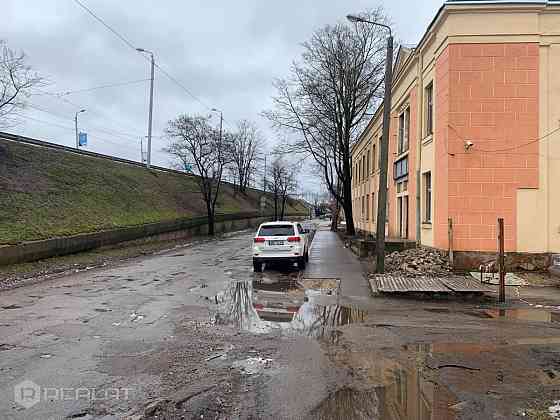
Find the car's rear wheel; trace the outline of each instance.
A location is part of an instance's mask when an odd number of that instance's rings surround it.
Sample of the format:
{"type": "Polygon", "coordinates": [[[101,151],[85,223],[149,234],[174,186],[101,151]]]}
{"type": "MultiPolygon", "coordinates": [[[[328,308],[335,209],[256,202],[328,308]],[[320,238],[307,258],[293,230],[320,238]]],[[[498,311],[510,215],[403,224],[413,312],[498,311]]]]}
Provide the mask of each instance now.
{"type": "Polygon", "coordinates": [[[254,272],[262,272],[263,270],[263,264],[262,262],[254,261],[253,260],[253,264],[254,272]]]}
{"type": "Polygon", "coordinates": [[[302,270],[305,269],[306,265],[305,257],[302,257],[302,258],[298,260],[297,265],[298,265],[298,269],[302,270]]]}

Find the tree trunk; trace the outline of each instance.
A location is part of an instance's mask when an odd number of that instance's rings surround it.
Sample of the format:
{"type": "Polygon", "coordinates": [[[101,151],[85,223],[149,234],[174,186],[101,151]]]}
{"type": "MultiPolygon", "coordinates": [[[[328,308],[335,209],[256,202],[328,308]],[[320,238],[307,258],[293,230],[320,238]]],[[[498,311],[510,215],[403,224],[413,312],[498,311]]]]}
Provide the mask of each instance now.
{"type": "Polygon", "coordinates": [[[278,197],[276,193],[274,196],[274,220],[277,221],[278,219],[278,197]]]}
{"type": "Polygon", "coordinates": [[[211,207],[211,203],[207,203],[207,207],[208,227],[208,235],[210,236],[214,236],[215,232],[215,222],[214,213],[211,207]]]}
{"type": "Polygon", "coordinates": [[[340,210],[340,206],[338,202],[336,200],[335,204],[334,209],[331,209],[332,214],[331,221],[331,225],[330,230],[335,232],[338,231],[338,223],[340,210]]]}
{"type": "Polygon", "coordinates": [[[281,210],[280,220],[284,220],[285,210],[286,199],[285,195],[282,199],[282,203],[281,210]]]}
{"type": "MultiPolygon", "coordinates": [[[[350,191],[347,195],[345,190],[343,207],[345,215],[346,225],[346,233],[352,236],[356,234],[353,220],[352,205],[350,191]]],[[[344,188],[347,189],[345,184],[344,188]]]]}

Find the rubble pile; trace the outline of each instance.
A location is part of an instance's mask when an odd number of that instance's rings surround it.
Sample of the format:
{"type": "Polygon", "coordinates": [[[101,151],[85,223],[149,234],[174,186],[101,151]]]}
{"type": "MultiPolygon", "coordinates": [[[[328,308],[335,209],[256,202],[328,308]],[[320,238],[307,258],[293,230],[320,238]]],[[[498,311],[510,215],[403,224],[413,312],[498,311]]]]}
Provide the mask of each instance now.
{"type": "Polygon", "coordinates": [[[436,250],[425,248],[415,248],[398,252],[398,251],[387,255],[385,261],[385,273],[397,276],[415,277],[428,276],[437,277],[449,275],[452,271],[447,255],[436,250]]]}

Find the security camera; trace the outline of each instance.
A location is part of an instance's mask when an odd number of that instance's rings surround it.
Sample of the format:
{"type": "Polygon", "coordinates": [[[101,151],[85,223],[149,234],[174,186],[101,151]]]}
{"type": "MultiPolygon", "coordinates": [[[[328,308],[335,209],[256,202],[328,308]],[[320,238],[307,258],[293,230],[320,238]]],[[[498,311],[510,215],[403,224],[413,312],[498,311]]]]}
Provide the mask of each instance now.
{"type": "Polygon", "coordinates": [[[465,151],[468,151],[472,146],[473,148],[474,144],[472,141],[468,140],[467,139],[464,143],[465,151]]]}

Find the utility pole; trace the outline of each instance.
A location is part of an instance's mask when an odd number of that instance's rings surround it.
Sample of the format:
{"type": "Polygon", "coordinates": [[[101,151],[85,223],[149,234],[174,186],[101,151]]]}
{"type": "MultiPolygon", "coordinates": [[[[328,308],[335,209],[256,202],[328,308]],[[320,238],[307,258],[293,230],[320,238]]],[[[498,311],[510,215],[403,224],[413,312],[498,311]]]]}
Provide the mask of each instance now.
{"type": "Polygon", "coordinates": [[[149,105],[148,128],[148,136],[147,153],[146,166],[149,170],[151,163],[151,151],[152,129],[153,101],[154,85],[154,77],[155,63],[154,56],[153,52],[140,48],[135,48],[138,52],[150,54],[151,60],[151,66],[150,89],[149,105]]]}
{"type": "Polygon", "coordinates": [[[81,110],[75,113],[75,133],[76,149],[79,149],[79,141],[78,122],[78,114],[86,111],[85,109],[81,109],[81,110]]]}
{"type": "Polygon", "coordinates": [[[265,153],[264,160],[264,164],[263,181],[263,192],[266,193],[266,176],[267,160],[267,156],[265,153]]]}
{"type": "Polygon", "coordinates": [[[360,22],[374,25],[382,27],[389,31],[389,35],[387,39],[384,88],[385,87],[383,107],[383,126],[380,155],[380,171],[378,197],[378,205],[376,235],[376,269],[377,273],[384,273],[385,259],[385,230],[387,207],[387,184],[388,162],[388,155],[390,124],[392,78],[393,56],[393,38],[390,26],[376,22],[372,22],[357,16],[352,15],[348,15],[347,19],[352,22],[360,22]]]}

